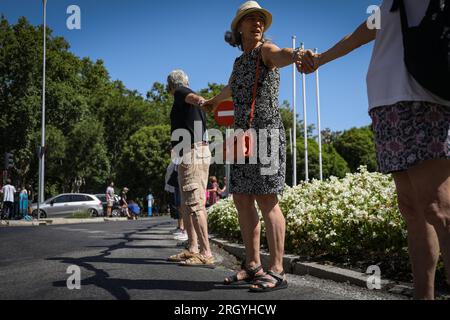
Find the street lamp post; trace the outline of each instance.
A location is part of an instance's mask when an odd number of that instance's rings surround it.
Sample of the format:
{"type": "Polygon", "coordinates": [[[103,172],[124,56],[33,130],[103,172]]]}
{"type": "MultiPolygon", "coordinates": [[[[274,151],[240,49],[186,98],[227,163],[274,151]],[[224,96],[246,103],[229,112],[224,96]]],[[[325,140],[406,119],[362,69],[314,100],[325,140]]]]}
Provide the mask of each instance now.
{"type": "Polygon", "coordinates": [[[38,205],[37,209],[38,213],[38,221],[40,218],[40,213],[39,204],[44,202],[45,178],[45,130],[46,100],[45,102],[46,94],[46,10],[47,0],[43,0],[43,69],[42,92],[42,121],[41,142],[41,146],[39,150],[39,175],[38,198],[38,205]]]}

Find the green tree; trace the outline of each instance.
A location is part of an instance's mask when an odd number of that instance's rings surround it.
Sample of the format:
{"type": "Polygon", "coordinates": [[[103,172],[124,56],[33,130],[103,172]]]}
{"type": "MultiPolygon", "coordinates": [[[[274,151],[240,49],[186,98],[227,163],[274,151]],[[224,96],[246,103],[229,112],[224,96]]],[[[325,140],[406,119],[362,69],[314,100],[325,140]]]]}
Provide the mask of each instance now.
{"type": "Polygon", "coordinates": [[[354,128],[345,132],[337,138],[333,145],[337,151],[347,162],[352,172],[356,172],[361,165],[367,166],[369,171],[373,172],[377,170],[377,164],[375,147],[374,136],[370,127],[364,127],[360,128],[354,128]]]}
{"type": "MultiPolygon", "coordinates": [[[[24,18],[20,18],[16,25],[10,25],[5,18],[1,16],[0,21],[0,108],[2,112],[0,116],[0,153],[11,151],[15,152],[17,167],[14,173],[19,176],[21,181],[37,181],[37,160],[35,156],[36,140],[36,133],[40,131],[41,121],[42,79],[42,27],[34,27],[24,18]]],[[[81,91],[80,60],[69,51],[70,46],[62,37],[52,37],[52,31],[47,29],[47,90],[46,95],[47,125],[58,129],[67,136],[77,122],[88,117],[87,102],[81,91]]],[[[49,178],[48,185],[53,182],[49,178]]]]}
{"type": "Polygon", "coordinates": [[[142,198],[148,193],[150,187],[155,197],[161,199],[164,197],[165,176],[166,170],[170,162],[170,152],[171,148],[170,137],[170,126],[166,125],[160,125],[158,126],[151,126],[142,128],[132,135],[124,147],[121,161],[121,165],[119,169],[118,184],[129,187],[131,196],[142,198]]]}
{"type": "Polygon", "coordinates": [[[82,179],[86,182],[82,188],[85,192],[97,193],[100,187],[102,190],[110,175],[110,165],[103,135],[104,129],[101,123],[85,120],[75,125],[68,138],[66,160],[66,170],[67,174],[66,179],[73,191],[75,179],[82,179]]]}
{"type": "MultiPolygon", "coordinates": [[[[280,112],[283,124],[286,131],[286,136],[288,140],[290,137],[290,130],[293,129],[293,112],[290,105],[288,101],[285,100],[280,107],[280,112]]],[[[296,134],[297,138],[304,139],[304,120],[299,120],[299,116],[297,114],[297,121],[296,134]]],[[[309,138],[312,138],[314,134],[314,131],[316,128],[314,124],[310,124],[307,128],[309,138]]]]}
{"type": "MultiPolygon", "coordinates": [[[[346,162],[331,145],[323,144],[322,149],[323,177],[326,179],[332,176],[343,177],[350,172],[349,168],[346,162]]],[[[319,148],[318,144],[315,140],[309,139],[308,142],[308,161],[309,179],[320,179],[319,148]]],[[[304,139],[298,139],[297,144],[297,178],[299,181],[305,179],[305,164],[304,139]]],[[[287,152],[287,171],[286,182],[288,185],[292,185],[292,163],[293,159],[291,151],[291,147],[288,143],[287,152]]]]}

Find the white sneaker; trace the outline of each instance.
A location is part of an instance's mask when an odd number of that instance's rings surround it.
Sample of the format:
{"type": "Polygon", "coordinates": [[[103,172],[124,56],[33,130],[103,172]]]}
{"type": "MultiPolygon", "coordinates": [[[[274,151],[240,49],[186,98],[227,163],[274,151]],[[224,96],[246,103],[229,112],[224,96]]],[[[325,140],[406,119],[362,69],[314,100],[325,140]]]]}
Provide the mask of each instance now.
{"type": "Polygon", "coordinates": [[[175,240],[180,241],[186,241],[188,240],[188,236],[186,232],[183,233],[174,237],[175,240]]]}
{"type": "Polygon", "coordinates": [[[180,229],[176,231],[173,233],[174,236],[178,236],[184,234],[185,232],[186,231],[180,229]]]}

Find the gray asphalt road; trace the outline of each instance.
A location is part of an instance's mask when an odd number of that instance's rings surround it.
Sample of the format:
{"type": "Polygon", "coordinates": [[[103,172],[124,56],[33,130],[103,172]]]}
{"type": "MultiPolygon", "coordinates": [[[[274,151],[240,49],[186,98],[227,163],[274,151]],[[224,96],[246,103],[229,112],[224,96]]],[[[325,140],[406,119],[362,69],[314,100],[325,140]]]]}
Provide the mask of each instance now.
{"type": "Polygon", "coordinates": [[[156,218],[144,221],[42,227],[36,228],[0,228],[0,299],[28,299],[49,300],[58,299],[109,300],[114,299],[129,300],[256,300],[377,300],[402,299],[402,297],[379,292],[374,292],[353,286],[326,281],[310,277],[289,276],[290,289],[278,292],[263,294],[251,294],[246,287],[227,287],[222,284],[223,278],[231,273],[230,268],[236,264],[235,259],[215,246],[214,251],[218,261],[218,267],[213,270],[181,267],[165,261],[168,256],[178,253],[181,249],[172,238],[170,232],[175,226],[173,221],[165,218],[156,218]],[[81,271],[81,290],[70,290],[66,287],[69,275],[66,270],[71,266],[78,266],[81,271]]]}

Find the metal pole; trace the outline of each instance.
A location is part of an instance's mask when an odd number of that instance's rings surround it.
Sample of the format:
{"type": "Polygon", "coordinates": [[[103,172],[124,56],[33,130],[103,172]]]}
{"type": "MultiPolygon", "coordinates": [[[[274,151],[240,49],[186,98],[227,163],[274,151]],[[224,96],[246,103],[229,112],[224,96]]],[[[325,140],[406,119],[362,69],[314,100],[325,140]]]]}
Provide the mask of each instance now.
{"type": "Polygon", "coordinates": [[[38,219],[40,219],[39,203],[44,203],[45,174],[45,128],[46,100],[45,102],[46,94],[46,8],[47,0],[43,0],[43,62],[42,99],[42,126],[41,137],[40,162],[40,166],[38,200],[38,219]]]}
{"type": "MultiPolygon", "coordinates": [[[[293,187],[297,186],[298,179],[297,178],[297,138],[296,140],[297,134],[297,104],[296,99],[297,101],[296,91],[297,87],[296,82],[296,66],[294,62],[293,67],[293,124],[292,143],[291,145],[293,149],[292,153],[293,161],[293,187]]],[[[292,36],[292,43],[294,51],[296,48],[296,36],[292,36]]]]}
{"type": "MultiPolygon", "coordinates": [[[[320,91],[320,84],[319,73],[319,69],[317,69],[316,72],[316,97],[317,107],[318,127],[318,134],[319,154],[320,175],[320,180],[323,181],[323,167],[322,146],[322,142],[321,121],[321,112],[320,91]]],[[[316,47],[315,51],[316,55],[318,53],[318,49],[316,47]]]]}
{"type": "MultiPolygon", "coordinates": [[[[227,178],[226,189],[225,197],[228,198],[230,194],[231,182],[231,166],[230,164],[226,162],[225,166],[226,180],[227,178]]],[[[229,133],[230,128],[227,128],[226,133],[226,140],[228,140],[230,136],[230,131],[229,133]]]]}
{"type": "MultiPolygon", "coordinates": [[[[306,96],[306,76],[303,72],[302,77],[303,101],[304,122],[304,139],[305,167],[305,181],[308,182],[309,180],[309,172],[308,153],[308,135],[307,128],[308,130],[307,123],[307,117],[306,96]]],[[[304,43],[301,43],[301,49],[304,49],[304,43]]]]}
{"type": "MultiPolygon", "coordinates": [[[[293,153],[293,143],[292,128],[290,128],[289,131],[290,152],[291,156],[293,153]]],[[[292,156],[292,167],[294,167],[294,160],[292,156]]],[[[294,176],[293,174],[292,177],[293,180],[291,181],[294,181],[294,176]]],[[[294,172],[293,170],[292,173],[294,172]]]]}
{"type": "Polygon", "coordinates": [[[292,128],[290,128],[289,131],[290,151],[292,155],[293,152],[293,141],[292,132],[292,128]]]}

